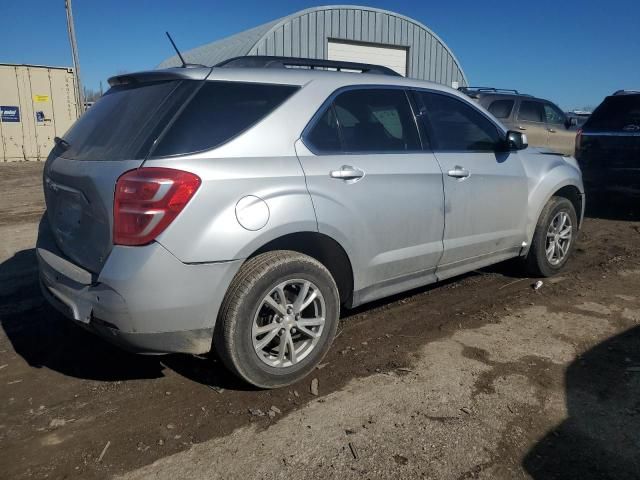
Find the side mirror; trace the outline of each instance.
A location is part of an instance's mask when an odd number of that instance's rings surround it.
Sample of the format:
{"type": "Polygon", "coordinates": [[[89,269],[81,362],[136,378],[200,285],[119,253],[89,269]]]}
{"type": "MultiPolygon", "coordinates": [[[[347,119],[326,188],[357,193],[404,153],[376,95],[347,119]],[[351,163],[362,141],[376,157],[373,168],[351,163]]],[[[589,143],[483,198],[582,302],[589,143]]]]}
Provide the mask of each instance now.
{"type": "Polygon", "coordinates": [[[508,131],[507,133],[506,142],[509,150],[522,150],[528,148],[528,140],[526,134],[520,132],[514,131],[508,131]]]}

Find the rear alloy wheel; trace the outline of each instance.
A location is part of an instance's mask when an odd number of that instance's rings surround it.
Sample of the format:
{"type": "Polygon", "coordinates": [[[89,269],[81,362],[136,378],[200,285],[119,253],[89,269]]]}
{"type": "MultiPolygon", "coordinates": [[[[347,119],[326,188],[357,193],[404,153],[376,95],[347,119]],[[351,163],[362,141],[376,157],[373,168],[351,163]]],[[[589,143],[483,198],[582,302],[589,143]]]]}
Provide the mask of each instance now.
{"type": "Polygon", "coordinates": [[[529,274],[533,276],[548,277],[557,273],[565,266],[574,247],[578,223],[575,208],[569,200],[563,197],[552,197],[543,210],[538,221],[531,246],[526,258],[526,264],[529,274]]]}
{"type": "Polygon", "coordinates": [[[216,350],[227,367],[245,381],[262,388],[276,388],[294,383],[309,374],[326,354],[335,335],[339,319],[339,296],[336,285],[329,271],[318,261],[308,256],[292,251],[275,251],[262,254],[248,260],[239,271],[228,290],[219,314],[214,341],[216,350]]]}
{"type": "Polygon", "coordinates": [[[304,360],[313,350],[322,336],[325,320],[326,310],[325,301],[319,288],[310,281],[301,279],[283,281],[264,297],[255,315],[252,327],[253,348],[260,359],[269,366],[286,368],[304,360]]]}

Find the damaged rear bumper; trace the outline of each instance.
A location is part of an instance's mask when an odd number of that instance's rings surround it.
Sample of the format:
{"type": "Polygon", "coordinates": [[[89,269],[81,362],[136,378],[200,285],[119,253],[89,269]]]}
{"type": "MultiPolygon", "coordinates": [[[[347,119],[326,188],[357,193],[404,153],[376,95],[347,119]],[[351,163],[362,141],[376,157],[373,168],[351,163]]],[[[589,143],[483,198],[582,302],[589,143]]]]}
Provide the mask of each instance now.
{"type": "Polygon", "coordinates": [[[182,263],[157,242],[141,247],[114,247],[100,273],[92,273],[72,263],[60,252],[48,231],[48,223],[45,219],[41,225],[36,250],[39,266],[41,290],[48,302],[76,323],[125,349],[139,353],[170,353],[175,352],[201,354],[210,351],[215,320],[227,287],[241,265],[241,260],[193,265],[182,263]]]}

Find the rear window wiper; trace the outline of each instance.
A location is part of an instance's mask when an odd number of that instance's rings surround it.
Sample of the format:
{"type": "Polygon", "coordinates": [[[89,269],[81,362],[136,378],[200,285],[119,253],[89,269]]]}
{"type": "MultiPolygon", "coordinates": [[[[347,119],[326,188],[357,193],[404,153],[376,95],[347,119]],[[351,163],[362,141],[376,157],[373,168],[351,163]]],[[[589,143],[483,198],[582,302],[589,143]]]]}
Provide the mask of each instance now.
{"type": "Polygon", "coordinates": [[[55,136],[54,139],[55,145],[65,151],[71,147],[70,143],[60,137],[55,136]]]}

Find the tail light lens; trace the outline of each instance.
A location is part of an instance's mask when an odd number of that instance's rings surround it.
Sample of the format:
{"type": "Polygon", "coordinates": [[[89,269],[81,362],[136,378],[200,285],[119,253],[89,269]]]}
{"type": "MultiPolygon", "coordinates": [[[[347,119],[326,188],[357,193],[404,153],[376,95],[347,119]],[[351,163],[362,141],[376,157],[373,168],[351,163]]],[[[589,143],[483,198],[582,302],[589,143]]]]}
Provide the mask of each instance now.
{"type": "Polygon", "coordinates": [[[578,128],[575,140],[575,147],[574,156],[576,159],[579,155],[579,152],[581,147],[583,130],[578,128]]]}
{"type": "Polygon", "coordinates": [[[127,172],[119,177],[116,186],[114,205],[114,244],[131,246],[148,244],[156,238],[178,215],[184,208],[200,186],[202,180],[193,173],[173,169],[150,167],[127,172]]]}

